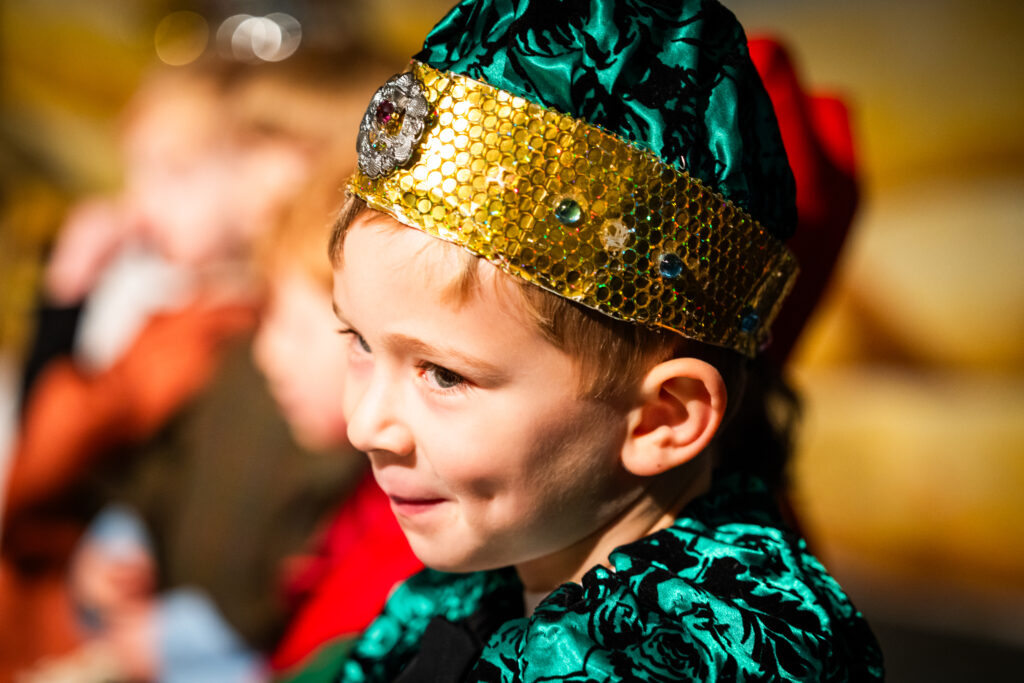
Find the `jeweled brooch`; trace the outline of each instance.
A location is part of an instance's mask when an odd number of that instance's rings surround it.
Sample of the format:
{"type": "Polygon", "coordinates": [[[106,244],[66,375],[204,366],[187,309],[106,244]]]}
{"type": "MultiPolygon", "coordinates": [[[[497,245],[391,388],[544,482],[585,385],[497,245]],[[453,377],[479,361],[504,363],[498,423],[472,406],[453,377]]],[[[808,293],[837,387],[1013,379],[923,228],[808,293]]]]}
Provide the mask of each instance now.
{"type": "Polygon", "coordinates": [[[424,132],[429,111],[429,106],[422,86],[412,73],[407,72],[392,77],[374,94],[361,122],[357,142],[358,163],[361,171],[368,176],[374,178],[382,176],[407,163],[411,157],[424,132]]]}

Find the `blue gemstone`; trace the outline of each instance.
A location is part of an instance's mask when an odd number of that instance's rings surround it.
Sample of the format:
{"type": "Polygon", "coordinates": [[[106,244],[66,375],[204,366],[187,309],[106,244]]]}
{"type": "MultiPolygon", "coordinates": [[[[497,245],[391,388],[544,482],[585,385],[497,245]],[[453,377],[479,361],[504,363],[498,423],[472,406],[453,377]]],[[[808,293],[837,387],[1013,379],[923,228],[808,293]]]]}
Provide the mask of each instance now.
{"type": "Polygon", "coordinates": [[[753,332],[758,327],[760,320],[759,315],[751,310],[747,309],[742,315],[740,322],[740,330],[745,333],[753,332]]]}
{"type": "Polygon", "coordinates": [[[684,266],[682,259],[674,253],[666,253],[661,255],[659,262],[659,271],[662,277],[673,279],[677,278],[682,274],[684,266]]]}
{"type": "Polygon", "coordinates": [[[556,207],[554,213],[557,220],[566,225],[576,225],[582,218],[583,213],[579,203],[572,199],[563,199],[556,207]]]}

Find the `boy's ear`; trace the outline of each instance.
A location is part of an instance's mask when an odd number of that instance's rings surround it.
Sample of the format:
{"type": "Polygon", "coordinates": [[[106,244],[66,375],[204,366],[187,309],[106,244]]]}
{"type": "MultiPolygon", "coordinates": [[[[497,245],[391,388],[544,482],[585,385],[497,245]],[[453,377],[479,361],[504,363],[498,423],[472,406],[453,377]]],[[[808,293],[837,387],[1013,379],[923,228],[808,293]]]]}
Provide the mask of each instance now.
{"type": "Polygon", "coordinates": [[[716,434],[726,412],[727,394],[724,379],[715,367],[700,359],[687,357],[670,359],[657,365],[646,374],[641,384],[640,403],[630,411],[628,418],[628,434],[622,455],[623,466],[636,476],[653,476],[669,470],[693,459],[705,449],[716,434]]]}

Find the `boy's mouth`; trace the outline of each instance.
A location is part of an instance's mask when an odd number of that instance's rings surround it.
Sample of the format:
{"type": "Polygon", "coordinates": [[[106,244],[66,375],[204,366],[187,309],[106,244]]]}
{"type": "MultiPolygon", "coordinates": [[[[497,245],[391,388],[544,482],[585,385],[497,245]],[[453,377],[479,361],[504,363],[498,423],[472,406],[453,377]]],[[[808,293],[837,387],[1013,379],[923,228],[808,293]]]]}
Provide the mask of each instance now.
{"type": "Polygon", "coordinates": [[[393,511],[398,515],[409,517],[427,512],[435,508],[447,500],[443,498],[406,498],[393,495],[389,495],[393,511]]]}

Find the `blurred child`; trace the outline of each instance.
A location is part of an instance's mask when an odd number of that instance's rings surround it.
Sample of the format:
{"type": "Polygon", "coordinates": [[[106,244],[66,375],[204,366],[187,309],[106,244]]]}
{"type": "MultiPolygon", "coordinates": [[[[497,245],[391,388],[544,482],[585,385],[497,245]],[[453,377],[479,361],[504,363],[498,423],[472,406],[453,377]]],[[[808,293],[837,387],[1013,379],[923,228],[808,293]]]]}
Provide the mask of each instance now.
{"type": "Polygon", "coordinates": [[[89,297],[76,356],[89,370],[104,370],[122,353],[149,313],[158,308],[177,308],[192,297],[222,298],[244,296],[253,283],[246,271],[251,243],[267,229],[308,176],[309,168],[332,141],[347,138],[338,124],[358,117],[348,98],[357,87],[344,65],[356,61],[347,55],[307,56],[279,64],[235,65],[211,61],[181,69],[161,69],[146,81],[123,115],[125,186],[119,197],[90,199],[72,213],[57,242],[47,270],[47,292],[52,300],[66,306],[89,297]],[[154,262],[175,272],[160,280],[135,278],[149,273],[130,264],[154,262]],[[130,306],[140,300],[154,303],[130,306]]]}
{"type": "Polygon", "coordinates": [[[772,108],[747,53],[746,40],[735,18],[716,2],[551,4],[465,0],[435,27],[408,72],[390,79],[371,100],[360,128],[359,169],[330,246],[335,264],[334,304],[350,341],[345,413],[352,445],[364,451],[413,549],[429,568],[403,583],[354,647],[337,681],[768,680],[880,680],[881,652],[863,618],[778,512],[773,495],[780,478],[788,432],[766,410],[776,389],[769,361],[758,355],[797,269],[783,242],[795,228],[794,187],[772,108]]]}
{"type": "MultiPolygon", "coordinates": [[[[116,204],[115,224],[97,229],[92,262],[101,266],[126,243],[141,242],[189,272],[187,304],[148,319],[135,340],[106,367],[94,368],[60,358],[47,366],[30,396],[6,500],[4,555],[16,565],[43,563],[60,574],[77,537],[75,530],[103,500],[125,500],[141,515],[154,552],[149,584],[158,588],[201,587],[204,594],[186,593],[164,614],[198,633],[219,633],[226,653],[242,653],[240,672],[261,669],[259,651],[269,649],[279,636],[286,611],[274,588],[280,559],[300,548],[314,524],[353,480],[349,463],[312,456],[300,458],[247,359],[245,339],[255,320],[258,293],[248,269],[250,247],[299,187],[323,151],[355,115],[348,100],[368,71],[343,55],[320,59],[307,56],[281,65],[198,70],[193,90],[184,89],[176,72],[145,88],[128,115],[126,189],[116,204]],[[201,615],[204,632],[179,617],[201,615]],[[194,107],[181,107],[194,94],[194,107]],[[58,526],[69,533],[47,533],[58,526]]],[[[163,640],[126,673],[141,679],[229,680],[225,671],[192,669],[175,677],[168,668],[172,649],[193,666],[213,638],[171,641],[166,623],[157,633],[163,640]]],[[[86,573],[99,570],[117,584],[125,553],[104,553],[106,533],[90,534],[74,565],[86,573]]],[[[77,273],[67,281],[60,278],[63,250],[75,251],[72,231],[55,255],[54,288],[72,299],[95,286],[97,272],[77,273]]],[[[77,593],[90,625],[144,623],[113,616],[88,590],[77,593]]],[[[24,659],[47,653],[37,643],[18,652],[24,659]]],[[[148,593],[147,623],[161,612],[148,593]]],[[[131,642],[115,633],[145,632],[126,628],[112,632],[112,643],[131,642]]],[[[137,577],[124,585],[129,592],[148,582],[137,577]]],[[[75,581],[77,587],[96,586],[96,581],[75,581]]],[[[71,646],[66,637],[52,652],[71,646]]],[[[116,290],[139,286],[122,281],[116,290]]],[[[26,643],[39,633],[24,633],[26,643]]]]}
{"type": "Polygon", "coordinates": [[[346,362],[336,319],[331,311],[331,269],[324,244],[343,198],[342,187],[351,167],[338,165],[340,154],[321,169],[280,224],[262,244],[259,261],[267,283],[268,295],[254,343],[254,355],[297,442],[310,449],[333,451],[361,466],[362,478],[334,516],[311,553],[292,562],[285,587],[296,611],[270,663],[278,672],[308,663],[309,657],[323,648],[335,656],[339,648],[345,648],[376,616],[394,585],[420,568],[363,457],[348,444],[339,393],[344,391],[346,362]]]}
{"type": "MultiPolygon", "coordinates": [[[[128,445],[145,442],[210,379],[225,343],[254,325],[254,299],[249,295],[231,300],[219,296],[215,305],[200,304],[150,318],[157,310],[180,307],[202,291],[246,290],[225,284],[236,277],[209,278],[187,263],[174,264],[173,253],[161,254],[142,239],[143,230],[126,191],[121,197],[88,200],[70,214],[46,269],[46,296],[58,306],[88,309],[82,324],[63,330],[59,343],[46,325],[37,330],[45,351],[30,358],[25,374],[26,404],[4,501],[3,566],[14,588],[6,591],[4,622],[20,621],[24,627],[10,633],[11,648],[3,653],[3,669],[23,667],[43,656],[67,651],[82,640],[67,601],[64,576],[79,534],[102,503],[91,474],[104,462],[121,460],[128,445]]],[[[173,188],[201,186],[212,175],[201,169],[224,165],[227,152],[217,122],[225,118],[223,70],[205,65],[180,71],[164,71],[145,83],[126,115],[123,148],[126,166],[139,165],[135,176],[173,188]],[[163,155],[180,145],[173,157],[163,155]]],[[[223,184],[189,198],[194,220],[183,226],[155,211],[153,223],[171,230],[196,228],[201,236],[218,231],[223,184]]],[[[162,189],[134,179],[131,192],[157,196],[162,189]]],[[[85,561],[97,554],[83,553],[85,561]]]]}

